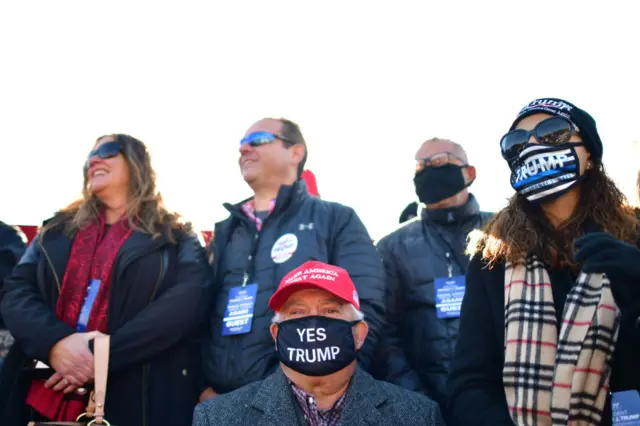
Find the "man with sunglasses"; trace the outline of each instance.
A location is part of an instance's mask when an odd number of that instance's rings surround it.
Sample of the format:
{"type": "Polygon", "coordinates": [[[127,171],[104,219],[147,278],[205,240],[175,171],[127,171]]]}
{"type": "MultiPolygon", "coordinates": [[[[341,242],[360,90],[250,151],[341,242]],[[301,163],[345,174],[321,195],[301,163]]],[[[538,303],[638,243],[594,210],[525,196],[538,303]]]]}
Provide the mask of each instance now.
{"type": "MultiPolygon", "coordinates": [[[[231,217],[215,225],[215,238],[210,245],[210,258],[215,270],[215,286],[218,291],[212,306],[207,337],[203,347],[203,359],[206,382],[203,386],[202,400],[235,390],[245,385],[265,378],[277,369],[278,360],[269,331],[271,317],[267,303],[282,278],[290,271],[310,260],[332,264],[347,269],[355,284],[363,312],[369,325],[369,338],[358,354],[359,365],[366,370],[370,365],[384,314],[384,271],[381,260],[366,229],[357,215],[351,208],[310,195],[302,175],[307,157],[306,143],[297,124],[285,119],[268,119],[259,120],[249,128],[240,142],[239,166],[242,176],[253,191],[253,197],[234,205],[225,204],[231,217]]],[[[321,270],[309,274],[322,274],[321,270]]]]}
{"type": "Polygon", "coordinates": [[[445,391],[447,374],[457,335],[462,298],[465,289],[464,276],[469,258],[464,254],[467,235],[490,218],[490,214],[481,212],[477,201],[467,189],[476,178],[476,169],[468,164],[467,155],[461,146],[449,140],[434,138],[423,143],[416,155],[415,190],[420,203],[418,216],[400,225],[398,229],[382,239],[377,246],[383,258],[387,276],[387,328],[376,363],[377,375],[381,378],[411,390],[422,392],[438,402],[446,421],[445,391]]]}

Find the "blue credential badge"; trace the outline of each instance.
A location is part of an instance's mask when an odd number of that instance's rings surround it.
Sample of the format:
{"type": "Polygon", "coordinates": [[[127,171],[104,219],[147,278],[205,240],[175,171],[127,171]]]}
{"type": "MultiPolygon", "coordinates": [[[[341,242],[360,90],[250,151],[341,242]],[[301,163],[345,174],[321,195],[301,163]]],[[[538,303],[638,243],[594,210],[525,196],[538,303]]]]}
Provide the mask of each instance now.
{"type": "Polygon", "coordinates": [[[227,336],[249,333],[251,330],[258,285],[254,283],[239,287],[234,287],[230,289],[228,302],[224,314],[222,330],[222,336],[227,336]]]}
{"type": "Polygon", "coordinates": [[[92,309],[101,286],[101,280],[94,279],[90,281],[86,291],[86,296],[82,307],[79,316],[76,328],[77,332],[86,332],[86,329],[92,309]]]}
{"type": "Polygon", "coordinates": [[[612,420],[614,426],[640,426],[640,396],[637,390],[627,390],[629,391],[614,392],[612,396],[612,420]]]}
{"type": "Polygon", "coordinates": [[[462,301],[465,293],[465,276],[454,276],[449,278],[443,277],[436,278],[434,282],[435,286],[436,305],[437,315],[438,318],[458,318],[460,315],[462,301]]]}

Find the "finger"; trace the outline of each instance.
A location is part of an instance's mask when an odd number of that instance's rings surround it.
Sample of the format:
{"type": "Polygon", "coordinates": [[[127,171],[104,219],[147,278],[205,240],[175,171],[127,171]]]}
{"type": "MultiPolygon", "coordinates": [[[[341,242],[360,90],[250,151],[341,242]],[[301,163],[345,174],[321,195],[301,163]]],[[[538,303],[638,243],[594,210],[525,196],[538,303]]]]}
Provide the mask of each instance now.
{"type": "Polygon", "coordinates": [[[67,378],[70,382],[71,383],[80,386],[84,385],[88,380],[90,378],[90,374],[87,374],[85,371],[81,370],[77,370],[71,375],[67,376],[67,378]]]}
{"type": "Polygon", "coordinates": [[[588,233],[577,239],[574,243],[575,247],[581,246],[589,242],[596,240],[615,240],[614,236],[608,233],[604,232],[596,232],[592,233],[588,233]]]}
{"type": "Polygon", "coordinates": [[[65,376],[66,381],[67,379],[67,384],[72,384],[78,386],[79,386],[83,385],[86,381],[87,380],[82,380],[82,376],[76,372],[75,373],[68,375],[65,376]]]}
{"type": "Polygon", "coordinates": [[[63,377],[60,373],[56,372],[45,382],[45,388],[49,388],[53,386],[59,382],[63,377]]]}
{"type": "Polygon", "coordinates": [[[81,366],[77,370],[76,378],[81,376],[87,378],[93,377],[94,373],[94,368],[93,363],[85,363],[81,366]]]}
{"type": "Polygon", "coordinates": [[[583,244],[579,247],[576,246],[577,250],[576,255],[576,261],[579,257],[582,260],[586,259],[592,256],[596,253],[603,250],[614,249],[619,248],[619,243],[617,240],[607,239],[594,239],[583,244]]]}
{"type": "Polygon", "coordinates": [[[594,237],[588,236],[591,238],[585,239],[581,239],[577,240],[574,244],[574,248],[576,252],[583,251],[586,253],[590,253],[599,249],[604,248],[611,247],[616,244],[617,240],[611,238],[605,237],[594,237]]]}
{"type": "Polygon", "coordinates": [[[69,382],[68,380],[63,378],[63,379],[58,382],[53,388],[54,391],[58,392],[62,391],[71,384],[69,382]]]}
{"type": "Polygon", "coordinates": [[[581,247],[587,244],[590,244],[597,241],[599,242],[618,241],[613,235],[606,233],[591,233],[583,236],[575,240],[574,245],[580,247],[581,247]]]}
{"type": "Polygon", "coordinates": [[[619,261],[613,259],[611,260],[605,260],[594,262],[589,262],[584,266],[583,271],[589,273],[605,273],[605,271],[614,272],[618,271],[620,267],[619,261]]]}
{"type": "Polygon", "coordinates": [[[71,385],[66,388],[65,388],[63,392],[64,394],[68,394],[73,392],[79,387],[75,385],[71,385]]]}
{"type": "Polygon", "coordinates": [[[620,253],[618,248],[607,248],[600,250],[593,253],[589,256],[586,256],[581,252],[576,253],[575,260],[580,263],[585,262],[585,264],[592,263],[598,263],[602,261],[619,259],[620,253]]]}

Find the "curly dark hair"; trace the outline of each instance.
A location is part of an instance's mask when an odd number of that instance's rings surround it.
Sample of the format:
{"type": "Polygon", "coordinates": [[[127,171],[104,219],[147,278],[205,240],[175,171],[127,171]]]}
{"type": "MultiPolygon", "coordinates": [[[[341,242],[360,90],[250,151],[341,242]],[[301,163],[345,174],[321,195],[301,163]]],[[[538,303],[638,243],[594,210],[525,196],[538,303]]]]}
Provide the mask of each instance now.
{"type": "Polygon", "coordinates": [[[575,268],[573,241],[585,233],[584,226],[589,223],[621,240],[636,244],[640,224],[635,210],[627,204],[627,199],[607,174],[601,162],[595,161],[592,168],[585,171],[584,179],[581,185],[580,199],[573,214],[556,228],[547,220],[540,207],[528,202],[524,196],[517,194],[511,197],[507,206],[501,211],[484,227],[482,231],[471,236],[468,250],[469,254],[480,253],[490,267],[501,261],[517,262],[523,260],[531,253],[536,253],[548,266],[569,265],[575,268]]]}

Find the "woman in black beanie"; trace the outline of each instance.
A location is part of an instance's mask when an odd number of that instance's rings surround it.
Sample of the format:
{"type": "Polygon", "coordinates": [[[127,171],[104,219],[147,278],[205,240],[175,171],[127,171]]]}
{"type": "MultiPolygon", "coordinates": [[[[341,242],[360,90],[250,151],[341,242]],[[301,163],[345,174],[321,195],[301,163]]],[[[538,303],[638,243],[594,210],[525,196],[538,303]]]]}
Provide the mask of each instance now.
{"type": "Polygon", "coordinates": [[[626,408],[628,415],[640,411],[640,367],[640,330],[637,325],[640,314],[640,222],[621,192],[607,175],[602,164],[602,144],[592,116],[562,99],[546,98],[533,101],[519,113],[510,130],[501,140],[501,151],[511,170],[511,184],[516,192],[505,209],[498,213],[470,247],[474,256],[469,267],[456,352],[449,379],[450,408],[456,425],[610,425],[617,409],[626,408]]]}

